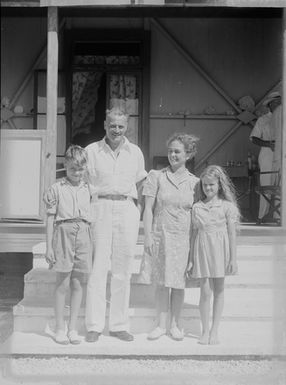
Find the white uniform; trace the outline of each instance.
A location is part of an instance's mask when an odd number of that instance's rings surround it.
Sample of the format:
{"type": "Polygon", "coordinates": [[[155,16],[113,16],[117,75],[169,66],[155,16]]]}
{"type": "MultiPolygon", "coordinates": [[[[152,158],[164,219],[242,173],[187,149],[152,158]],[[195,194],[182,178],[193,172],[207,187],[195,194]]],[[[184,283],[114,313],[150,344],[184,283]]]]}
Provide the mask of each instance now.
{"type": "Polygon", "coordinates": [[[279,105],[274,111],[272,115],[270,123],[271,129],[272,129],[274,134],[275,146],[273,160],[273,171],[277,171],[281,169],[281,158],[282,152],[281,154],[282,149],[281,144],[282,146],[282,105],[279,105]]]}
{"type": "MultiPolygon", "coordinates": [[[[282,105],[280,104],[274,111],[271,118],[270,125],[274,133],[275,142],[275,146],[273,158],[273,171],[277,171],[281,170],[282,162],[282,105]]],[[[277,183],[278,174],[274,174],[272,180],[272,184],[277,183]]],[[[278,212],[274,212],[273,215],[274,218],[279,218],[278,212]]],[[[275,201],[275,204],[279,204],[279,201],[275,201]]]]}
{"type": "MultiPolygon", "coordinates": [[[[270,123],[273,113],[269,112],[262,116],[259,117],[250,135],[250,138],[256,137],[265,141],[270,141],[274,140],[274,133],[270,123]]],[[[272,171],[273,155],[274,154],[271,148],[267,147],[261,147],[260,152],[258,158],[259,167],[261,172],[272,171]]],[[[258,218],[261,219],[268,211],[269,205],[262,195],[260,198],[260,202],[258,218]]],[[[261,186],[266,185],[272,185],[272,175],[270,174],[260,175],[260,182],[261,186]]]]}
{"type": "Polygon", "coordinates": [[[105,325],[106,301],[106,287],[108,271],[111,269],[109,331],[119,331],[128,330],[128,313],[130,288],[131,264],[135,251],[139,227],[140,213],[133,200],[137,198],[136,183],[144,179],[147,174],[144,167],[144,157],[139,147],[131,143],[124,137],[124,142],[118,153],[113,152],[104,139],[98,142],[93,143],[86,147],[88,159],[89,182],[94,186],[98,196],[92,204],[92,233],[94,244],[94,257],[92,273],[90,275],[87,287],[86,312],[86,327],[88,331],[102,332],[105,325]],[[124,200],[103,199],[107,195],[117,195],[129,197],[124,200]]]}

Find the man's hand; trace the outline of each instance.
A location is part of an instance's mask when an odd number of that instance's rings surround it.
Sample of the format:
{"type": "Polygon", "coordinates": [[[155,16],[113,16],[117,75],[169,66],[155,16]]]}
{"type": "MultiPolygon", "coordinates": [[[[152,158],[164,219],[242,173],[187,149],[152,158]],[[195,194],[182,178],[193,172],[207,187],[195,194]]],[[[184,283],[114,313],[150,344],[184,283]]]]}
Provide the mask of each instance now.
{"type": "Polygon", "coordinates": [[[46,256],[45,258],[47,263],[49,264],[49,268],[51,269],[55,263],[56,261],[53,250],[51,249],[47,249],[46,256]]]}
{"type": "Polygon", "coordinates": [[[228,265],[227,270],[228,274],[233,275],[237,273],[238,269],[237,262],[233,260],[230,260],[229,264],[228,265]]]}

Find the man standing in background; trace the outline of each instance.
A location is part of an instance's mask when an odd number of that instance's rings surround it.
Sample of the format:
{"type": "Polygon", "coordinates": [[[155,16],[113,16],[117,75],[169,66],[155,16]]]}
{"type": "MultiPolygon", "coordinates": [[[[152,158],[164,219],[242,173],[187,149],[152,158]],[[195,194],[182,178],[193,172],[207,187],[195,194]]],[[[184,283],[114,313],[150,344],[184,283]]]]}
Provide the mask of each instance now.
{"type": "MultiPolygon", "coordinates": [[[[250,135],[250,140],[255,144],[261,147],[258,158],[260,172],[270,172],[274,170],[277,170],[281,167],[274,166],[274,162],[279,163],[275,160],[275,153],[276,155],[276,159],[279,152],[279,146],[281,152],[281,131],[280,134],[280,139],[278,138],[279,122],[282,119],[282,114],[280,120],[276,112],[281,102],[280,92],[274,91],[267,96],[263,103],[263,105],[269,108],[268,112],[257,119],[257,121],[250,135]]],[[[260,196],[260,203],[257,224],[260,224],[267,213],[269,209],[269,205],[263,196],[260,196]]],[[[273,184],[273,174],[269,173],[269,174],[260,174],[260,185],[263,186],[273,184]]],[[[281,124],[280,126],[280,132],[281,130],[281,124]]]]}

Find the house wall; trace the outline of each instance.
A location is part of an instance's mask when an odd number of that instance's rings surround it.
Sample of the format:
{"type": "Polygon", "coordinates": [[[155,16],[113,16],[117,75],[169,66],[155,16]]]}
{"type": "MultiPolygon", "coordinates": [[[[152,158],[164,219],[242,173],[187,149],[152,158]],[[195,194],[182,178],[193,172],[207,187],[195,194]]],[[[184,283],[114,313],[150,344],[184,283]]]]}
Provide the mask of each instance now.
{"type": "MultiPolygon", "coordinates": [[[[236,102],[241,96],[250,95],[257,103],[267,92],[282,77],[282,57],[281,53],[282,45],[281,25],[278,20],[218,19],[168,19],[161,22],[167,29],[187,50],[195,60],[226,93],[236,102]]],[[[151,72],[151,114],[172,113],[187,111],[196,114],[201,114],[207,106],[213,106],[217,114],[223,113],[232,108],[204,78],[180,55],[174,47],[160,32],[154,31],[152,35],[151,72]]],[[[165,151],[164,144],[166,138],[175,130],[182,130],[193,133],[200,138],[198,159],[204,156],[218,139],[224,136],[228,129],[234,125],[237,121],[185,120],[157,120],[151,119],[150,151],[151,155],[163,155],[165,151]]],[[[209,163],[225,164],[227,160],[242,161],[246,160],[248,151],[257,152],[256,148],[249,143],[250,126],[242,125],[236,133],[210,158],[209,163]]]]}
{"type": "MultiPolygon", "coordinates": [[[[45,18],[39,18],[35,17],[31,18],[1,18],[1,98],[7,96],[11,100],[24,80],[45,44],[47,39],[47,23],[45,18]]],[[[25,113],[30,113],[33,108],[33,78],[32,76],[23,92],[15,104],[22,105],[25,113]]],[[[15,118],[14,122],[17,128],[29,129],[33,128],[33,122],[32,118],[15,118]]],[[[45,60],[38,66],[41,68],[46,68],[45,60]]]]}
{"type": "MultiPolygon", "coordinates": [[[[224,91],[236,102],[241,96],[250,95],[257,102],[282,78],[282,28],[280,19],[224,19],[191,19],[160,19],[160,23],[176,38],[193,58],[224,91]]],[[[173,119],[182,113],[203,114],[206,108],[213,107],[215,114],[224,114],[233,108],[182,56],[175,47],[156,27],[153,23],[147,23],[142,19],[120,18],[116,19],[106,18],[67,18],[65,28],[123,28],[136,29],[146,27],[151,29],[150,129],[150,165],[154,155],[166,155],[165,143],[170,134],[176,131],[191,132],[200,138],[197,162],[204,157],[219,139],[224,137],[230,128],[236,124],[238,120],[215,120],[173,119]],[[170,119],[155,119],[156,115],[170,115],[170,119]]],[[[10,18],[2,19],[1,50],[1,97],[6,96],[12,98],[46,42],[47,32],[45,18],[10,18]]],[[[249,142],[250,126],[242,125],[209,160],[210,163],[226,164],[227,160],[246,161],[248,151],[257,154],[258,148],[249,142]]],[[[22,104],[26,113],[33,109],[33,80],[31,80],[16,104],[22,104]]],[[[18,128],[33,128],[33,120],[29,118],[13,119],[18,128]]],[[[45,59],[39,66],[39,68],[46,68],[45,59]]],[[[61,57],[63,47],[60,40],[61,57]]]]}

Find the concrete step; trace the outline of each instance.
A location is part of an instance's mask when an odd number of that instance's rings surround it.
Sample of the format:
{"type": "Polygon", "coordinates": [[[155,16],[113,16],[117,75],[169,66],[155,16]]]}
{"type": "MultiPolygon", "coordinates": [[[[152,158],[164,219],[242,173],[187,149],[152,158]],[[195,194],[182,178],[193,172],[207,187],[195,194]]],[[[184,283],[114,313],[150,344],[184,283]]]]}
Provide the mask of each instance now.
{"type": "Polygon", "coordinates": [[[88,343],[84,341],[84,333],[81,333],[82,343],[76,346],[69,345],[65,346],[56,344],[53,340],[50,332],[46,333],[37,331],[28,333],[18,332],[14,332],[10,338],[4,343],[0,349],[0,353],[8,355],[31,355],[38,358],[42,356],[47,357],[52,356],[83,357],[96,358],[137,357],[154,358],[191,357],[198,358],[206,356],[213,357],[218,356],[227,357],[227,359],[234,359],[241,356],[256,357],[262,356],[281,355],[286,353],[285,344],[281,344],[281,325],[276,325],[272,321],[254,322],[229,321],[221,323],[219,336],[220,340],[220,345],[202,345],[198,344],[199,329],[194,327],[192,331],[185,331],[185,336],[184,340],[179,342],[173,340],[167,335],[162,337],[156,341],[147,341],[147,333],[136,333],[134,341],[129,343],[124,342],[111,337],[107,334],[103,334],[96,343],[88,343]],[[274,329],[279,331],[279,333],[273,333],[274,329]]]}
{"type": "MultiPolygon", "coordinates": [[[[243,259],[238,261],[239,267],[239,274],[235,276],[228,276],[226,279],[226,287],[265,287],[274,286],[278,283],[274,273],[279,263],[272,260],[266,259],[261,260],[259,259],[243,259]]],[[[39,268],[35,268],[25,274],[25,279],[24,298],[34,297],[34,296],[46,298],[53,292],[56,278],[55,272],[51,270],[48,270],[46,266],[39,268]]],[[[138,273],[140,269],[141,258],[137,257],[134,259],[132,281],[132,292],[136,291],[141,292],[146,291],[148,296],[150,291],[146,285],[140,285],[136,284],[138,281],[138,273]]]]}
{"type": "MultiPolygon", "coordinates": [[[[275,274],[276,270],[281,268],[284,260],[271,258],[259,258],[249,259],[245,258],[238,260],[239,273],[234,276],[228,276],[225,282],[227,287],[267,287],[272,285],[273,287],[278,284],[277,278],[275,274]]],[[[25,278],[25,287],[24,296],[25,298],[37,296],[40,297],[47,297],[53,292],[55,283],[55,272],[51,270],[48,270],[46,262],[42,261],[42,267],[35,268],[26,273],[25,278]]],[[[138,273],[140,269],[141,260],[141,256],[137,256],[134,260],[132,271],[133,271],[132,280],[131,280],[134,290],[140,290],[136,284],[138,281],[138,273]]],[[[142,288],[146,288],[145,284],[142,288]]]]}
{"type": "MultiPolygon", "coordinates": [[[[286,258],[286,237],[260,237],[262,236],[254,237],[256,236],[251,237],[238,237],[237,251],[237,255],[238,259],[249,258],[267,258],[271,257],[280,258],[286,258]]],[[[46,246],[46,242],[41,242],[33,247],[34,262],[33,267],[40,267],[42,262],[41,260],[45,258],[46,246]]],[[[143,240],[137,243],[135,253],[135,259],[140,260],[143,254],[143,240]]]]}
{"type": "MultiPolygon", "coordinates": [[[[261,322],[270,321],[276,317],[276,309],[272,290],[263,288],[259,289],[230,288],[225,291],[225,301],[222,322],[234,321],[249,322],[257,321],[261,322]]],[[[46,326],[47,322],[53,322],[54,315],[53,304],[53,296],[50,296],[45,299],[41,298],[31,297],[20,302],[13,308],[14,318],[14,330],[30,332],[35,331],[43,331],[46,326]]],[[[147,332],[153,327],[156,317],[156,312],[154,308],[154,295],[150,292],[148,297],[145,290],[145,295],[138,298],[138,294],[134,295],[131,294],[129,314],[130,318],[131,331],[135,333],[147,332]]],[[[181,317],[183,326],[187,330],[194,326],[194,322],[199,326],[199,310],[198,306],[200,293],[198,288],[194,288],[185,290],[185,302],[181,317]]],[[[79,327],[84,331],[84,301],[79,316],[79,327]]],[[[284,295],[282,289],[276,297],[284,295]]],[[[69,308],[67,305],[66,310],[66,315],[68,318],[69,308]]],[[[108,324],[108,310],[105,323],[108,324]]]]}

